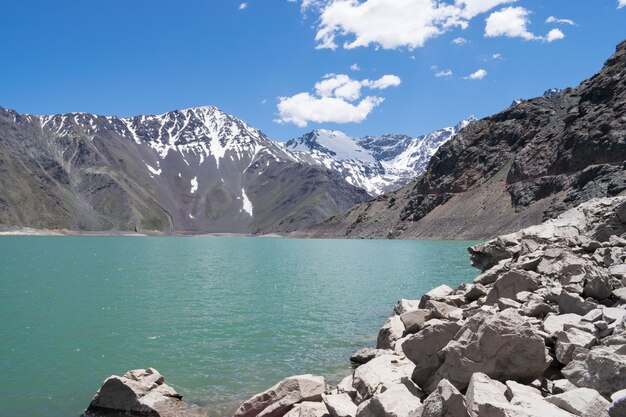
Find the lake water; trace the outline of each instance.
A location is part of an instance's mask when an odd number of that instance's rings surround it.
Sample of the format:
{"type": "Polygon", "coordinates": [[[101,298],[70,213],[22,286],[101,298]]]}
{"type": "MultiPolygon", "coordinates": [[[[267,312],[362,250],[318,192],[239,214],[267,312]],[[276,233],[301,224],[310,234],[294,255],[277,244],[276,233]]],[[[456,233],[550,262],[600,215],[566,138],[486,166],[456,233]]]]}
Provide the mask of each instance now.
{"type": "Polygon", "coordinates": [[[234,404],[288,376],[303,373],[326,374],[335,383],[348,372],[350,354],[360,348],[375,345],[376,334],[398,298],[414,298],[442,283],[453,286],[471,280],[478,272],[470,267],[466,247],[474,242],[444,241],[305,240],[272,238],[219,237],[0,237],[0,417],[77,417],[107,376],[138,368],[154,367],[188,400],[211,408],[216,416],[232,413],[234,404]]]}

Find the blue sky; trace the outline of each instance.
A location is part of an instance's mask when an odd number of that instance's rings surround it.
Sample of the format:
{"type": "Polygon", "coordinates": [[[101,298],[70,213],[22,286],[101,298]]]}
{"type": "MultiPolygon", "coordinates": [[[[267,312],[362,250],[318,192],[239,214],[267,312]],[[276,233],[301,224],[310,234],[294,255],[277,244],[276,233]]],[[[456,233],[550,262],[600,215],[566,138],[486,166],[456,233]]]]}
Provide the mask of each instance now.
{"type": "Polygon", "coordinates": [[[178,0],[38,1],[22,0],[0,2],[0,35],[3,40],[0,61],[0,106],[26,113],[45,114],[78,111],[121,116],[158,113],[195,106],[215,105],[259,128],[276,140],[287,140],[314,128],[339,129],[356,136],[389,132],[416,135],[456,123],[471,114],[482,118],[506,108],[514,98],[531,98],[552,87],[574,86],[597,71],[619,42],[626,39],[626,6],[626,0],[461,0],[441,2],[425,0],[309,0],[303,5],[301,0],[250,0],[246,2],[226,0],[178,0]],[[545,23],[550,16],[573,21],[545,23]]]}

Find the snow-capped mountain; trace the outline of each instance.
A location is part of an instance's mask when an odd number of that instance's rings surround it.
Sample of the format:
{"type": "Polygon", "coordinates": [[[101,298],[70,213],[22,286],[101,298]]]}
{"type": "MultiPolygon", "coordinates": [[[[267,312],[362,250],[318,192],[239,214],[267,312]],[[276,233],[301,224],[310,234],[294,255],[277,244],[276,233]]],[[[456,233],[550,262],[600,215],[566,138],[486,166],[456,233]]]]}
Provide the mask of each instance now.
{"type": "Polygon", "coordinates": [[[199,107],[156,115],[125,118],[78,113],[49,116],[23,115],[0,107],[0,225],[97,230],[147,230],[221,232],[254,232],[291,230],[341,212],[370,197],[364,191],[350,185],[337,173],[322,167],[304,164],[282,146],[248,124],[213,107],[199,107]]]}
{"type": "Polygon", "coordinates": [[[303,162],[322,166],[340,173],[350,184],[364,189],[373,196],[397,189],[424,172],[431,158],[441,145],[452,138],[459,130],[476,120],[473,116],[452,127],[444,128],[419,137],[389,134],[378,136],[368,136],[361,138],[353,138],[340,131],[315,130],[285,143],[285,148],[303,162]]]}

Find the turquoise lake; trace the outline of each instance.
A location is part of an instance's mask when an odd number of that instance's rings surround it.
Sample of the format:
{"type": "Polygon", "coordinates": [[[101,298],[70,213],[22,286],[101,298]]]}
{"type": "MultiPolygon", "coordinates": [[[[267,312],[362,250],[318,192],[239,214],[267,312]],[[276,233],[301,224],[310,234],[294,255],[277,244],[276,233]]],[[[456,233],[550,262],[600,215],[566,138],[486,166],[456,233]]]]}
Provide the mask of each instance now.
{"type": "Polygon", "coordinates": [[[350,370],[349,355],[358,349],[374,346],[377,333],[398,298],[415,298],[439,284],[457,285],[472,280],[478,271],[471,268],[466,248],[475,242],[449,241],[310,240],[237,237],[0,237],[0,417],[78,417],[106,377],[138,368],[154,367],[188,400],[210,408],[215,416],[229,415],[238,402],[290,375],[308,373],[327,375],[332,383],[341,379],[350,370]]]}

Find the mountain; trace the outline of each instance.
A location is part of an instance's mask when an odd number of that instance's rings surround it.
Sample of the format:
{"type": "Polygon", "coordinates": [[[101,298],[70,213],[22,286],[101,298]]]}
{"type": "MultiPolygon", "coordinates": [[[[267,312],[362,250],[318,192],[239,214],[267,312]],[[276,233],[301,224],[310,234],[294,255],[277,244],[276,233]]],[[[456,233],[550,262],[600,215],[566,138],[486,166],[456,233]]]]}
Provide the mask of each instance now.
{"type": "Polygon", "coordinates": [[[397,189],[413,180],[417,176],[424,172],[430,159],[441,145],[449,140],[461,129],[476,119],[471,117],[452,127],[445,128],[416,138],[404,135],[387,134],[382,136],[368,136],[361,138],[353,138],[340,131],[315,130],[285,143],[285,148],[296,156],[301,162],[324,167],[339,172],[350,184],[364,189],[373,196],[397,189]]]}
{"type": "Polygon", "coordinates": [[[615,54],[609,58],[600,72],[576,87],[521,102],[496,115],[472,123],[463,129],[450,141],[441,146],[431,161],[426,172],[409,185],[364,204],[356,206],[344,215],[338,215],[301,233],[308,236],[329,236],[377,238],[429,238],[482,239],[523,228],[553,217],[591,198],[626,194],[626,41],[618,46],[615,54]]]}
{"type": "Polygon", "coordinates": [[[77,113],[49,116],[23,115],[0,107],[0,225],[7,227],[59,228],[79,230],[135,230],[260,233],[292,230],[341,212],[369,198],[366,192],[345,182],[340,174],[325,168],[301,163],[281,146],[244,122],[213,107],[198,107],[159,115],[124,118],[77,113]]]}

